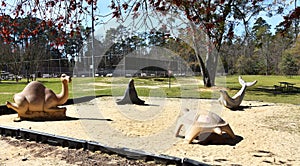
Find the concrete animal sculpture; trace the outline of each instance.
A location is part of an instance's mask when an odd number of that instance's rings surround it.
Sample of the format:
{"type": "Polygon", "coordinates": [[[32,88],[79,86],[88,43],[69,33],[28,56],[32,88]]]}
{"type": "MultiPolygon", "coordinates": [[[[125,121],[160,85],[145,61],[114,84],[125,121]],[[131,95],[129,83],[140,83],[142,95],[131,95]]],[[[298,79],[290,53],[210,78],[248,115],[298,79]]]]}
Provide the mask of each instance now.
{"type": "Polygon", "coordinates": [[[122,99],[116,101],[117,104],[122,105],[127,104],[131,104],[144,105],[145,101],[140,99],[137,94],[134,84],[134,80],[132,78],[129,82],[127,89],[126,88],[125,93],[122,99]]]}
{"type": "Polygon", "coordinates": [[[201,134],[206,133],[215,133],[220,135],[224,132],[226,132],[231,138],[235,138],[235,135],[228,123],[224,121],[221,117],[214,113],[209,111],[205,112],[204,114],[196,111],[191,111],[187,109],[185,109],[182,116],[178,119],[177,124],[175,130],[175,136],[178,137],[181,130],[183,126],[185,130],[185,140],[189,143],[191,143],[195,138],[201,134]]]}
{"type": "Polygon", "coordinates": [[[245,94],[247,87],[249,87],[254,85],[258,82],[256,80],[252,82],[246,82],[241,78],[243,77],[239,76],[239,82],[242,86],[238,93],[237,93],[232,97],[229,96],[226,90],[220,90],[220,95],[219,102],[226,107],[230,109],[235,109],[239,107],[245,95],[245,94]]]}
{"type": "Polygon", "coordinates": [[[13,99],[15,103],[6,102],[6,106],[14,110],[18,113],[18,117],[14,121],[19,121],[23,119],[47,119],[64,118],[66,115],[66,108],[57,107],[65,103],[68,99],[69,92],[68,89],[68,83],[71,82],[71,77],[66,75],[67,74],[62,74],[60,79],[62,83],[62,90],[60,94],[55,94],[52,90],[45,87],[41,82],[35,81],[29,83],[23,90],[23,91],[14,95],[13,99]]]}

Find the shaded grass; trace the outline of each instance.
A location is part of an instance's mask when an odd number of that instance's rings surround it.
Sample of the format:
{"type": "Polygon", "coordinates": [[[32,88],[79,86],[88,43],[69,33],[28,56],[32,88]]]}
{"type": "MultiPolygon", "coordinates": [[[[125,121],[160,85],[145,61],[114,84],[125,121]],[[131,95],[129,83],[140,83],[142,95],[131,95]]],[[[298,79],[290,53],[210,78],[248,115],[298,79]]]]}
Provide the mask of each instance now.
{"type": "MultiPolygon", "coordinates": [[[[172,97],[195,98],[212,98],[216,99],[219,97],[219,93],[217,89],[204,88],[201,77],[182,77],[178,78],[170,78],[171,83],[169,88],[169,78],[134,78],[137,91],[140,96],[163,97],[172,97]],[[194,82],[191,80],[197,80],[199,83],[194,82]]],[[[254,86],[248,88],[244,100],[252,100],[277,103],[283,103],[300,104],[300,92],[286,93],[277,93],[274,89],[274,85],[279,85],[278,81],[284,81],[294,83],[296,87],[300,87],[300,76],[287,77],[285,76],[273,76],[251,75],[246,75],[242,78],[248,82],[255,80],[259,82],[254,86]]],[[[102,77],[90,78],[87,77],[83,78],[73,78],[73,83],[69,86],[70,98],[76,98],[86,96],[110,95],[119,96],[123,96],[125,90],[130,79],[131,78],[117,77],[102,77]]],[[[21,92],[27,84],[26,80],[23,80],[17,83],[9,81],[4,81],[0,82],[0,105],[4,104],[7,100],[12,101],[13,94],[21,92]]],[[[226,89],[231,97],[242,87],[238,82],[238,76],[227,76],[225,77],[219,77],[216,79],[217,87],[226,89]]],[[[56,93],[60,93],[61,89],[61,83],[59,78],[39,78],[37,80],[43,83],[47,87],[51,89],[56,93]]]]}

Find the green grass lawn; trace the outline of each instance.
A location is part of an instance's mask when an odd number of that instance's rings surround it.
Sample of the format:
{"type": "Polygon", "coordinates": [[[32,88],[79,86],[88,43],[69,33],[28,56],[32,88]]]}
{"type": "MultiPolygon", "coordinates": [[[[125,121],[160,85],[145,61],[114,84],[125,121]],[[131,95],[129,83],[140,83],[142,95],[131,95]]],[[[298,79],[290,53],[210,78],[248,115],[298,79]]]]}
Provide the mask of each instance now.
{"type": "MultiPolygon", "coordinates": [[[[278,85],[279,87],[279,82],[286,81],[284,82],[294,83],[295,88],[296,87],[300,87],[300,76],[287,77],[285,76],[273,76],[253,75],[245,75],[247,76],[243,76],[243,79],[247,81],[251,81],[256,80],[258,81],[256,85],[252,87],[248,88],[244,99],[247,100],[252,100],[269,102],[278,103],[283,103],[300,104],[300,91],[296,92],[285,93],[281,93],[277,91],[274,90],[274,85],[278,85]]],[[[226,78],[226,82],[227,88],[229,88],[230,89],[229,94],[233,95],[235,93],[239,90],[240,87],[238,81],[237,83],[238,76],[227,76],[226,78]]]]}
{"type": "MultiPolygon", "coordinates": [[[[134,78],[137,91],[140,96],[163,97],[173,97],[196,98],[213,98],[215,99],[219,97],[218,89],[225,87],[231,96],[235,94],[241,87],[238,81],[238,76],[227,76],[225,77],[217,77],[216,82],[217,86],[213,88],[204,88],[201,77],[185,77],[171,78],[170,83],[168,78],[134,78]]],[[[294,83],[296,87],[300,87],[300,76],[287,77],[285,76],[274,76],[252,75],[246,75],[242,78],[248,82],[255,80],[259,82],[254,86],[248,88],[244,99],[277,103],[283,103],[300,104],[300,91],[296,92],[284,93],[276,92],[274,89],[274,85],[279,85],[278,81],[284,81],[294,83]]],[[[69,87],[70,94],[69,98],[76,98],[86,96],[111,95],[116,96],[122,96],[126,88],[130,78],[118,77],[98,77],[94,78],[73,78],[73,80],[69,87]]],[[[0,105],[4,105],[7,100],[12,101],[12,98],[15,93],[21,92],[28,82],[24,79],[17,83],[12,81],[0,81],[0,105]]],[[[37,80],[43,83],[47,87],[51,89],[56,93],[61,92],[61,83],[59,78],[38,78],[37,80]]]]}

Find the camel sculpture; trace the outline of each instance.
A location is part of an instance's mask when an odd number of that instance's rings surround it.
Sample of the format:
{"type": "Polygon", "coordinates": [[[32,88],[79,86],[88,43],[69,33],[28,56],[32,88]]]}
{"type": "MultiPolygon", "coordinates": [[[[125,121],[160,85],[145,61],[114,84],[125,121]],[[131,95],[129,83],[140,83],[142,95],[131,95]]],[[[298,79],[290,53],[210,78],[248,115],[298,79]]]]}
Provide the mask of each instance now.
{"type": "Polygon", "coordinates": [[[185,140],[189,143],[191,143],[195,138],[201,134],[206,133],[215,133],[221,136],[223,132],[226,132],[230,137],[234,139],[235,135],[228,123],[224,121],[221,117],[216,114],[212,112],[208,111],[203,114],[199,114],[202,112],[192,111],[185,109],[182,116],[178,119],[177,124],[175,130],[175,136],[178,137],[183,126],[185,130],[185,140]]]}
{"type": "Polygon", "coordinates": [[[136,91],[134,84],[134,80],[132,78],[129,82],[127,89],[126,88],[125,93],[122,99],[116,101],[116,102],[118,105],[131,104],[144,105],[145,101],[140,99],[139,98],[136,91]]]}
{"type": "Polygon", "coordinates": [[[67,74],[62,74],[61,77],[62,86],[62,90],[60,94],[55,94],[52,90],[47,88],[41,83],[37,81],[30,82],[23,90],[23,91],[14,95],[13,99],[15,103],[6,102],[6,106],[14,110],[18,113],[18,117],[13,121],[20,121],[23,119],[29,119],[33,120],[40,119],[62,119],[66,117],[66,107],[61,108],[57,107],[65,103],[68,99],[68,85],[71,81],[71,77],[66,75],[67,74]]]}
{"type": "Polygon", "coordinates": [[[219,102],[224,106],[230,109],[237,109],[240,105],[245,95],[245,94],[247,87],[249,87],[254,85],[258,82],[256,80],[252,82],[246,82],[241,78],[243,77],[239,76],[239,82],[242,86],[242,87],[237,94],[236,94],[232,97],[229,96],[226,90],[220,90],[220,95],[219,102]]]}

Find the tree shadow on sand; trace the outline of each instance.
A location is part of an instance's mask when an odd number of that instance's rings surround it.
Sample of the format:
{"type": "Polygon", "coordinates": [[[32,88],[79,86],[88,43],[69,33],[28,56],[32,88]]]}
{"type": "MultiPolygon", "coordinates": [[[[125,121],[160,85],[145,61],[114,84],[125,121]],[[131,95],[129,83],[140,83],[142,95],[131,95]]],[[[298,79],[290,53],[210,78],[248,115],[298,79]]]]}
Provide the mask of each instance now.
{"type": "MultiPolygon", "coordinates": [[[[110,97],[112,96],[110,95],[99,95],[95,96],[86,96],[72,99],[68,99],[66,103],[62,105],[70,105],[82,103],[88,102],[96,98],[105,97],[109,96],[110,97]]],[[[160,105],[154,104],[150,104],[144,103],[146,104],[141,104],[141,106],[158,106],[160,105]]]]}
{"type": "Polygon", "coordinates": [[[252,105],[248,106],[240,106],[236,108],[232,108],[229,110],[234,111],[245,111],[245,109],[249,109],[257,107],[264,107],[269,106],[273,106],[275,105],[267,104],[261,104],[263,105],[250,106],[252,105]]]}
{"type": "Polygon", "coordinates": [[[54,121],[70,121],[85,120],[101,121],[113,121],[112,119],[98,118],[81,118],[66,116],[65,118],[53,119],[33,119],[35,120],[29,119],[22,119],[22,121],[38,122],[54,121]]]}
{"type": "Polygon", "coordinates": [[[112,96],[110,95],[99,95],[95,96],[85,96],[77,98],[69,99],[68,99],[66,103],[62,104],[64,105],[68,105],[77,104],[81,103],[88,102],[96,98],[108,96],[112,96]]]}

